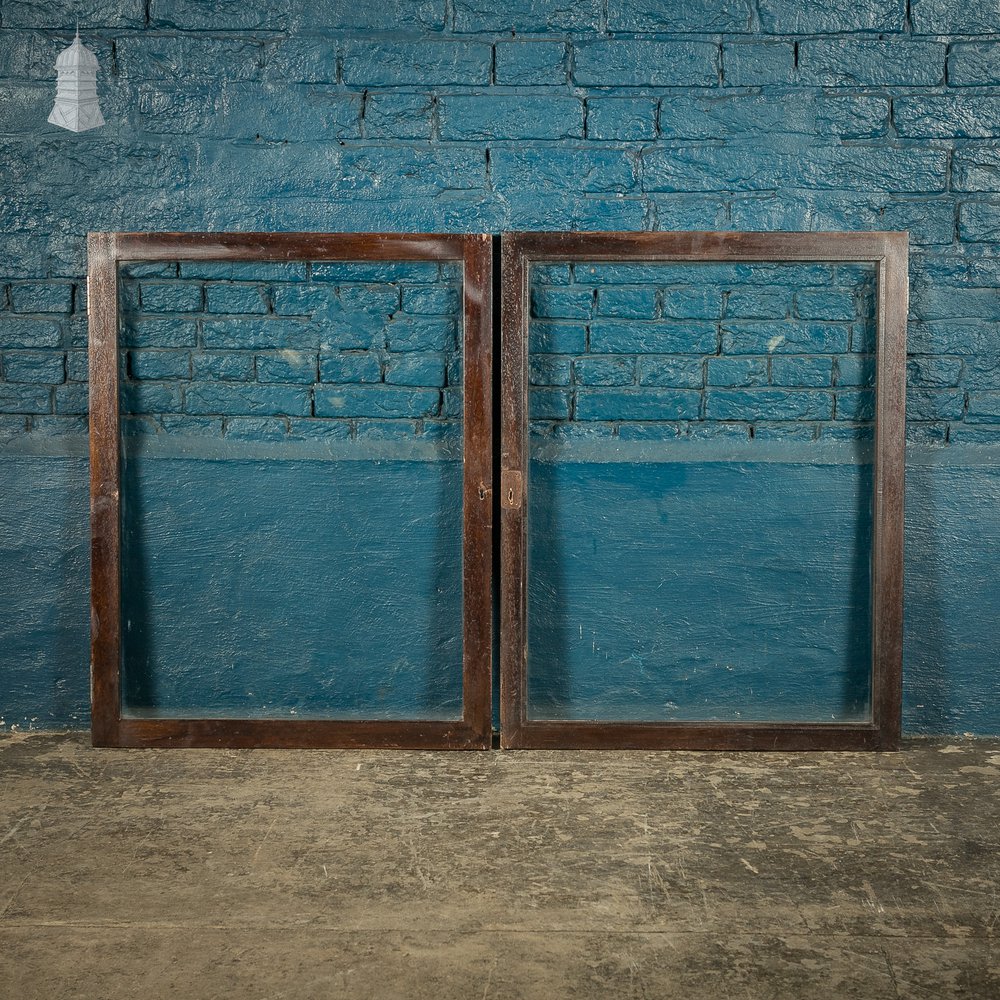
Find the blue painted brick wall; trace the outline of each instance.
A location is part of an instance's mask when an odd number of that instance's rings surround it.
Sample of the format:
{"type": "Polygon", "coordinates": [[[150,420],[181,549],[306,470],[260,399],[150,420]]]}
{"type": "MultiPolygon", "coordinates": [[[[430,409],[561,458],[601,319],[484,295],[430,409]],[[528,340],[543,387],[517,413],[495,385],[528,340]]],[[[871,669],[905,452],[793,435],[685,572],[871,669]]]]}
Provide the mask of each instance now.
{"type": "MultiPolygon", "coordinates": [[[[87,406],[85,236],[87,230],[266,229],[498,231],[504,229],[909,229],[912,243],[909,434],[919,475],[910,562],[919,586],[944,571],[928,548],[928,510],[964,537],[989,536],[997,505],[951,495],[933,462],[984,470],[1000,440],[1000,155],[1000,17],[993,2],[974,6],[951,0],[877,0],[841,5],[775,0],[586,0],[582,2],[453,0],[201,3],[190,0],[83,0],[79,4],[0,1],[0,256],[0,425],[11,456],[78,440],[87,406]],[[56,57],[77,24],[100,60],[105,128],[74,136],[48,125],[56,57]]],[[[456,415],[457,290],[434,266],[389,274],[379,267],[182,265],[138,268],[121,335],[127,358],[126,400],[165,427],[197,416],[205,432],[253,435],[335,434],[434,433],[456,415]]],[[[633,439],[660,421],[698,435],[719,421],[764,434],[838,435],[868,421],[871,326],[821,287],[822,281],[771,288],[729,284],[726,303],[700,290],[608,275],[604,286],[578,268],[540,269],[531,337],[537,420],[609,424],[633,439]]],[[[981,634],[949,669],[972,693],[996,651],[957,604],[958,624],[939,623],[939,634],[981,634]]],[[[911,701],[910,716],[945,728],[1000,727],[1000,715],[911,701]]],[[[85,714],[86,687],[78,672],[56,713],[38,687],[39,718],[65,722],[85,714]]],[[[47,465],[35,457],[15,467],[39,488],[47,465]]],[[[84,620],[66,665],[86,655],[84,620]]],[[[49,522],[38,515],[17,530],[40,536],[49,522]]],[[[926,619],[942,603],[922,591],[926,619]]]]}

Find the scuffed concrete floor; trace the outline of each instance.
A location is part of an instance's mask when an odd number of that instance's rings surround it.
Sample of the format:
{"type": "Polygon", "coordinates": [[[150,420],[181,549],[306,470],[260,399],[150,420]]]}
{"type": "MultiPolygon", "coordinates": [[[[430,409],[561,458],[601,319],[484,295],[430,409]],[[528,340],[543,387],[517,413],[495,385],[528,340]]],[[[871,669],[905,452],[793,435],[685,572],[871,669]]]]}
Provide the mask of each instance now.
{"type": "Polygon", "coordinates": [[[171,751],[94,751],[83,734],[0,736],[0,995],[21,1000],[157,998],[515,1000],[519,998],[734,998],[999,998],[1000,742],[915,743],[897,755],[786,755],[556,752],[470,753],[171,751]]]}

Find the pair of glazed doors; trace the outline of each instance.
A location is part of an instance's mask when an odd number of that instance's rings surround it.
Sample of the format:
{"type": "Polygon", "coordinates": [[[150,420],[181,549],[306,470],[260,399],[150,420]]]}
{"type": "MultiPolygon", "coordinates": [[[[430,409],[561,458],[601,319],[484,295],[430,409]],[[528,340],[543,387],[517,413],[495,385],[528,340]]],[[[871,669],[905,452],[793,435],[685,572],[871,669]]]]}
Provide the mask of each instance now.
{"type": "Polygon", "coordinates": [[[100,746],[423,748],[783,749],[893,748],[900,736],[907,237],[902,233],[533,232],[494,235],[265,233],[93,233],[88,243],[92,552],[92,734],[100,746]]]}

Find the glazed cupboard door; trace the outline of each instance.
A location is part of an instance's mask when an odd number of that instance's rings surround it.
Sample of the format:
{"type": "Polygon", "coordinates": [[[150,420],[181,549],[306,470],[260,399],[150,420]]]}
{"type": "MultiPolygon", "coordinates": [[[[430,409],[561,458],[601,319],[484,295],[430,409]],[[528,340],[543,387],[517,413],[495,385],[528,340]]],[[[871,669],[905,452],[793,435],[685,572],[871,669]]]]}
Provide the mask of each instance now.
{"type": "Polygon", "coordinates": [[[491,425],[492,249],[490,237],[358,234],[93,234],[90,243],[90,277],[93,558],[93,736],[98,745],[486,748],[491,744],[491,425]]]}
{"type": "Polygon", "coordinates": [[[906,299],[906,234],[516,233],[503,237],[501,493],[501,730],[506,747],[713,748],[890,748],[899,735],[901,631],[903,409],[906,299]]]}

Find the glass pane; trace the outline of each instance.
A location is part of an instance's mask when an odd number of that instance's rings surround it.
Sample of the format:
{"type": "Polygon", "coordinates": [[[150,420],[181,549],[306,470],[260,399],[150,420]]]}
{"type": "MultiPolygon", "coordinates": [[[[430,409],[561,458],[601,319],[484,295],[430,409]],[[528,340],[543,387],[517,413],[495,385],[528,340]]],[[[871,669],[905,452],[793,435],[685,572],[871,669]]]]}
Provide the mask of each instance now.
{"type": "Polygon", "coordinates": [[[528,716],[537,720],[856,722],[870,718],[872,420],[874,399],[875,272],[869,264],[585,264],[532,266],[529,350],[528,639],[528,716]]]}
{"type": "Polygon", "coordinates": [[[462,714],[462,510],[461,274],[458,263],[189,263],[124,267],[122,277],[122,697],[125,716],[368,719],[459,719],[462,714]]]}

